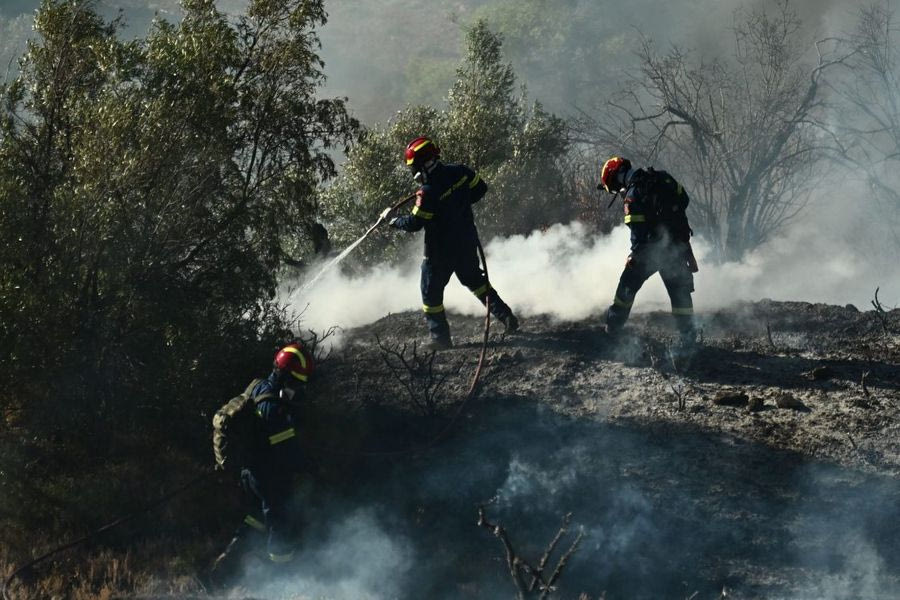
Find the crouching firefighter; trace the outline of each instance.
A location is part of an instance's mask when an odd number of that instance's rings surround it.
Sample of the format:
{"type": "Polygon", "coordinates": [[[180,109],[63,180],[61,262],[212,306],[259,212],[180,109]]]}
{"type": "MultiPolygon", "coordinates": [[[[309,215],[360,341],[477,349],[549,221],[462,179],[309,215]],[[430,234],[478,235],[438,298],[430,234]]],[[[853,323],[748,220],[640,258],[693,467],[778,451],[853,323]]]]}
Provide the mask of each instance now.
{"type": "MultiPolygon", "coordinates": [[[[416,194],[415,205],[410,214],[392,217],[389,222],[392,227],[412,232],[425,228],[425,241],[424,260],[421,267],[421,290],[424,313],[431,339],[430,347],[440,349],[452,346],[450,330],[443,303],[444,289],[453,273],[483,304],[488,300],[491,313],[505,326],[507,334],[518,330],[518,320],[509,307],[492,287],[480,265],[478,252],[479,240],[471,206],[484,196],[488,188],[479,175],[465,165],[444,163],[440,159],[440,149],[427,137],[418,137],[408,144],[405,151],[405,161],[414,178],[421,185],[416,194]]],[[[390,208],[382,215],[388,217],[390,208]]]]}
{"type": "Polygon", "coordinates": [[[213,418],[213,443],[217,469],[234,472],[238,476],[247,510],[231,541],[213,565],[213,578],[220,582],[237,575],[243,558],[254,547],[265,545],[265,558],[272,563],[286,563],[293,558],[293,522],[289,507],[294,478],[301,464],[300,449],[297,434],[299,404],[304,386],[315,367],[311,354],[298,342],[282,347],[275,355],[273,369],[267,379],[254,379],[241,394],[222,406],[213,418]]]}
{"type": "Polygon", "coordinates": [[[665,171],[657,171],[652,168],[634,169],[628,159],[613,156],[603,164],[599,187],[612,194],[624,193],[624,222],[629,226],[631,234],[631,250],[618,284],[613,302],[606,314],[606,331],[611,335],[618,335],[627,321],[636,295],[645,281],[656,272],[660,273],[670,299],[672,311],[683,346],[693,345],[696,337],[691,294],[694,290],[693,275],[698,269],[690,243],[692,233],[686,214],[689,196],[679,183],[665,171]]]}

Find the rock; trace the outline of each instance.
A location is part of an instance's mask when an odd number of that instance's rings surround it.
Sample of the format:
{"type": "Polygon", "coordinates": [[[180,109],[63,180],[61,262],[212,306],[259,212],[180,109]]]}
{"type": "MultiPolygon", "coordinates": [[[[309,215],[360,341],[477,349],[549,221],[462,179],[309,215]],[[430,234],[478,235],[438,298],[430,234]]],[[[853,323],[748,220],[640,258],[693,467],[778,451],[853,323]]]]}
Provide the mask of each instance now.
{"type": "Polygon", "coordinates": [[[849,311],[855,312],[859,312],[858,308],[854,305],[852,304],[846,304],[844,308],[849,311]]]}
{"type": "Polygon", "coordinates": [[[776,397],[775,402],[777,407],[786,409],[803,410],[807,408],[805,404],[793,395],[789,393],[783,393],[776,397]]]}
{"type": "Polygon", "coordinates": [[[835,373],[832,368],[826,365],[822,365],[817,367],[816,367],[809,372],[808,375],[811,379],[819,381],[829,379],[833,377],[835,373]]]}
{"type": "Polygon", "coordinates": [[[754,397],[750,397],[747,408],[751,412],[757,412],[763,410],[765,406],[764,398],[756,396],[752,396],[754,397]]]}
{"type": "Polygon", "coordinates": [[[747,406],[750,397],[746,394],[741,392],[727,391],[723,391],[716,394],[713,399],[714,404],[722,406],[736,406],[738,407],[747,406]]]}

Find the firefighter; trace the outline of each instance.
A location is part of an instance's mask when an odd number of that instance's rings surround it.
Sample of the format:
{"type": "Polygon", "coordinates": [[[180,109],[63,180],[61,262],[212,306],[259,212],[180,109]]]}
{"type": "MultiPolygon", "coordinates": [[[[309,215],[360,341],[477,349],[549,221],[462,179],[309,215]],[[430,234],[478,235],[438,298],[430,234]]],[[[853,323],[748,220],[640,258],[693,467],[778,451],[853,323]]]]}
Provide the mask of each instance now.
{"type": "Polygon", "coordinates": [[[240,484],[248,510],[227,548],[216,560],[213,567],[213,579],[221,581],[236,574],[238,565],[254,539],[265,538],[266,556],[270,564],[288,563],[293,557],[292,522],[289,505],[295,474],[300,471],[301,457],[297,433],[299,404],[304,386],[314,369],[314,362],[310,353],[298,342],[281,347],[274,357],[273,369],[268,378],[252,381],[247,395],[249,402],[235,411],[227,431],[246,439],[219,440],[214,436],[217,462],[227,450],[240,454],[240,484]],[[248,423],[240,427],[237,421],[242,418],[248,423]]]}
{"type": "MultiPolygon", "coordinates": [[[[519,328],[518,320],[509,307],[492,287],[480,266],[478,251],[479,240],[471,206],[484,196],[488,188],[479,175],[465,165],[444,163],[440,159],[440,150],[428,137],[417,137],[406,146],[405,161],[414,178],[420,185],[416,194],[415,205],[409,215],[391,217],[389,222],[392,227],[412,232],[425,228],[425,256],[421,268],[421,290],[424,314],[431,337],[430,348],[439,349],[452,347],[450,330],[443,303],[444,289],[453,273],[483,304],[488,300],[491,313],[504,324],[506,333],[513,333],[519,328]]],[[[388,208],[382,216],[390,217],[388,208]]]]}
{"type": "Polygon", "coordinates": [[[629,226],[631,234],[631,250],[618,284],[613,302],[606,314],[606,332],[613,336],[619,334],[628,319],[636,294],[645,281],[655,273],[659,272],[670,298],[672,311],[683,346],[693,345],[696,338],[691,294],[694,290],[693,275],[698,269],[690,244],[692,233],[685,210],[689,202],[689,195],[674,178],[664,171],[657,171],[652,168],[634,169],[628,159],[613,156],[603,164],[599,187],[612,194],[624,193],[624,222],[629,226]]]}

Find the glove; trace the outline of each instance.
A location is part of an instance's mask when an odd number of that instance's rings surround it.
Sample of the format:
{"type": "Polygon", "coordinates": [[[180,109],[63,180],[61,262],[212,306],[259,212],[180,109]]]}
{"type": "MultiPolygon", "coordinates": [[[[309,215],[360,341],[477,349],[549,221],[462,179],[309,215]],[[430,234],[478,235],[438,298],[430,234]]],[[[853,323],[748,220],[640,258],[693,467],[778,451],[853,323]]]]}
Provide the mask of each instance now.
{"type": "Polygon", "coordinates": [[[383,210],[380,214],[380,219],[383,220],[387,219],[390,214],[392,210],[392,207],[388,207],[383,210]]]}
{"type": "Polygon", "coordinates": [[[400,221],[400,217],[396,216],[392,218],[391,218],[388,224],[392,227],[396,228],[398,227],[397,223],[400,221]]]}

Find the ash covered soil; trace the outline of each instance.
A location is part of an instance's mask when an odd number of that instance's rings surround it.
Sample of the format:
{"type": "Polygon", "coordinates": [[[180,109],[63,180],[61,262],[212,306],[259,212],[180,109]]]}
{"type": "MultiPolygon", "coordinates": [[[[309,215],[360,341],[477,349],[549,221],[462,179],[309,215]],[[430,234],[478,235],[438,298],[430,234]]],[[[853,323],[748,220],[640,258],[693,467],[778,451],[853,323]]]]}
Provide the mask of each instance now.
{"type": "MultiPolygon", "coordinates": [[[[306,441],[332,474],[333,487],[320,481],[307,507],[304,564],[317,565],[322,548],[355,546],[335,533],[342,523],[356,523],[359,505],[369,506],[367,526],[382,547],[403,549],[405,560],[373,567],[393,574],[387,582],[356,571],[359,560],[334,567],[344,577],[363,579],[367,597],[495,598],[515,595],[499,540],[475,525],[475,507],[486,502],[488,519],[505,526],[518,552],[536,563],[566,512],[585,536],[559,582],[559,598],[588,598],[884,599],[900,597],[900,309],[884,313],[820,304],[762,301],[697,315],[703,340],[692,357],[673,355],[671,317],[663,312],[633,315],[624,337],[613,342],[603,333],[600,318],[568,323],[544,315],[524,318],[518,334],[491,333],[477,397],[463,403],[481,350],[484,318],[450,316],[455,348],[432,355],[420,349],[426,333],[420,313],[395,314],[346,333],[343,345],[322,363],[315,420],[306,441]]],[[[311,576],[300,575],[271,595],[291,598],[330,592],[307,584],[311,576]]]]}
{"type": "MultiPolygon", "coordinates": [[[[830,305],[764,300],[697,315],[701,340],[695,352],[683,356],[673,345],[676,337],[667,312],[634,314],[621,338],[612,341],[604,334],[601,318],[566,323],[544,315],[524,318],[519,332],[504,336],[501,324],[493,325],[477,398],[469,410],[497,399],[539,403],[564,415],[651,427],[678,426],[719,433],[859,469],[893,475],[900,472],[900,308],[883,313],[830,305]]],[[[385,402],[402,411],[425,412],[399,380],[409,375],[395,353],[407,348],[403,355],[411,365],[412,344],[425,342],[425,330],[420,313],[392,314],[373,324],[346,332],[346,347],[331,358],[324,382],[331,398],[337,396],[362,405],[385,402]],[[385,359],[397,368],[392,372],[385,359]]],[[[434,400],[438,409],[452,410],[467,391],[482,345],[484,318],[450,316],[455,347],[437,354],[432,371],[448,377],[434,400]]],[[[424,376],[411,381],[415,385],[429,380],[424,376]]],[[[428,357],[419,346],[416,355],[428,357]]]]}

